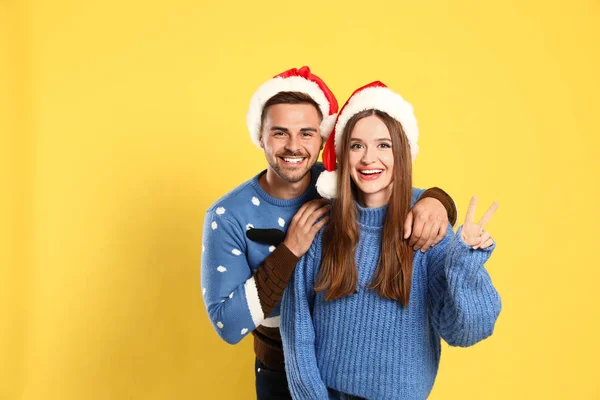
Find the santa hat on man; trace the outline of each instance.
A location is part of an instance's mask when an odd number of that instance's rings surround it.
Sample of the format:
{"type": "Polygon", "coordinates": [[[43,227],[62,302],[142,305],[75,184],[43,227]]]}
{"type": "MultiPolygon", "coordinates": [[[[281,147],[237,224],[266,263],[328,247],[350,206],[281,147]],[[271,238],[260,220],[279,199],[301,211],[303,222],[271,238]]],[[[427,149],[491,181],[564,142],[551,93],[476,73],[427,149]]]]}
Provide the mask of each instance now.
{"type": "Polygon", "coordinates": [[[261,117],[265,103],[272,97],[278,93],[283,92],[299,92],[304,93],[311,97],[318,105],[323,117],[320,127],[320,134],[326,140],[333,129],[337,117],[338,105],[336,98],[321,78],[311,73],[309,67],[304,66],[298,70],[294,68],[277,75],[260,86],[254,94],[251,99],[246,119],[251,138],[255,145],[260,146],[260,141],[261,117]]]}
{"type": "Polygon", "coordinates": [[[398,94],[394,92],[381,82],[375,81],[356,90],[346,102],[340,111],[335,126],[334,133],[329,136],[322,154],[323,163],[326,170],[320,174],[316,184],[319,194],[327,199],[335,198],[337,194],[336,154],[340,154],[341,139],[345,126],[352,117],[362,111],[373,109],[384,112],[402,124],[403,129],[407,137],[411,152],[412,160],[416,158],[419,148],[417,143],[418,137],[418,127],[412,106],[398,94]]]}

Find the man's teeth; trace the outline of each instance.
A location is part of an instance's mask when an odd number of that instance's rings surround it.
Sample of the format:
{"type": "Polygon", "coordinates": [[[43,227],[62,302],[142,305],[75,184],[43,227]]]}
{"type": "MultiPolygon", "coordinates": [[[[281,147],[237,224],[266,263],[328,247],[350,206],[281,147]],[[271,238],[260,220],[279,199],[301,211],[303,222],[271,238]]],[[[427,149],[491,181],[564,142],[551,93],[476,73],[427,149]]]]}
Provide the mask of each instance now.
{"type": "Polygon", "coordinates": [[[363,170],[359,171],[363,174],[364,174],[368,175],[381,173],[383,170],[378,169],[374,169],[372,170],[363,170]]]}
{"type": "Polygon", "coordinates": [[[284,158],[285,161],[289,163],[298,163],[303,161],[303,158],[284,158]]]}

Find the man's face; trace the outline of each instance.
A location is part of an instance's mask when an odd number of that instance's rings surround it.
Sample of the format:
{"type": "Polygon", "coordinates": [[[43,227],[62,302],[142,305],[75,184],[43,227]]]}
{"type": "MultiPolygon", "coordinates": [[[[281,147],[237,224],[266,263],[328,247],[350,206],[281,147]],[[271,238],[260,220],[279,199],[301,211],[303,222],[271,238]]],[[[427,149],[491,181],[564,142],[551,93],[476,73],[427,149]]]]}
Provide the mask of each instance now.
{"type": "Polygon", "coordinates": [[[279,104],[268,107],[261,133],[261,146],[264,150],[268,164],[282,180],[291,183],[299,182],[305,177],[317,160],[323,143],[320,133],[320,118],[316,108],[310,104],[279,104]]]}

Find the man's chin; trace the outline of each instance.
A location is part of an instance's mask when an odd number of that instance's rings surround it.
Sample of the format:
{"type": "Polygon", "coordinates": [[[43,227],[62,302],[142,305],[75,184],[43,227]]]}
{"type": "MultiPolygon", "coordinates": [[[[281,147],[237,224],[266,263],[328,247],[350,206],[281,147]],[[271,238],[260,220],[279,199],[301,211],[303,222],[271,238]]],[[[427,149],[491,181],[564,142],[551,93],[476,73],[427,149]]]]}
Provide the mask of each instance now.
{"type": "Polygon", "coordinates": [[[305,178],[309,171],[310,170],[305,170],[301,172],[296,172],[291,174],[281,170],[279,170],[278,173],[279,177],[283,180],[289,183],[295,183],[299,182],[303,179],[305,178]]]}

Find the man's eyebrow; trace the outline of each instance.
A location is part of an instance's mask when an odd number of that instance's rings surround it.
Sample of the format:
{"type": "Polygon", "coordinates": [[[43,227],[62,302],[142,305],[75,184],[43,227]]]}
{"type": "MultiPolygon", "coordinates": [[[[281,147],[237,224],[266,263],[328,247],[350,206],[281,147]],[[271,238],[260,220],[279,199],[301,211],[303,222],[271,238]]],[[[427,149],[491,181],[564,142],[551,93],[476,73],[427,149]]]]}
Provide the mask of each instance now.
{"type": "MultiPolygon", "coordinates": [[[[272,131],[278,131],[289,132],[289,129],[284,127],[278,126],[273,126],[269,129],[272,131]]],[[[302,132],[317,132],[317,129],[315,128],[310,127],[300,128],[301,133],[302,132]]]]}

